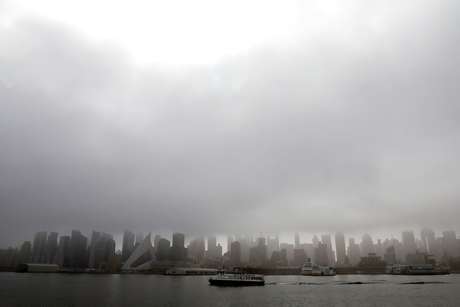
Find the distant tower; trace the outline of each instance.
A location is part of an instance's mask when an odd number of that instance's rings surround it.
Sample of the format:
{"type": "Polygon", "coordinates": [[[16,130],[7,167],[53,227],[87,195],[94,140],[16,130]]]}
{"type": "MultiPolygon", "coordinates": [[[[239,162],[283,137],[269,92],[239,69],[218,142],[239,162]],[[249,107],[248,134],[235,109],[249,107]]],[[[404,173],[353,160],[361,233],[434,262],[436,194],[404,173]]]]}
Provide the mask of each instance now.
{"type": "Polygon", "coordinates": [[[295,235],[295,239],[294,237],[295,241],[294,248],[296,249],[300,248],[300,240],[299,233],[296,232],[295,235]]]}
{"type": "Polygon", "coordinates": [[[32,262],[39,263],[46,263],[46,250],[47,232],[37,232],[35,235],[33,243],[32,256],[32,262]]]}
{"type": "Polygon", "coordinates": [[[346,256],[345,239],[344,234],[340,232],[339,232],[335,234],[336,251],[337,257],[337,264],[341,265],[345,264],[346,260],[346,256]]]}
{"type": "Polygon", "coordinates": [[[133,233],[127,230],[125,230],[123,235],[122,252],[122,262],[126,261],[134,250],[134,245],[135,237],[133,233]]]}

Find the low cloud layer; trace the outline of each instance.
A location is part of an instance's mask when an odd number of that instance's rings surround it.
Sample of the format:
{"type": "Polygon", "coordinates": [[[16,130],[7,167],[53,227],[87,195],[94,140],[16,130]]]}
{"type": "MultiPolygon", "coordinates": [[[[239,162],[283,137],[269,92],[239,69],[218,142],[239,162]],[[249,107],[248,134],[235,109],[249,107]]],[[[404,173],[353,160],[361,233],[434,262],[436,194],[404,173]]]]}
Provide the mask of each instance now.
{"type": "Polygon", "coordinates": [[[70,29],[39,18],[20,19],[0,29],[0,245],[12,244],[21,239],[28,239],[37,230],[95,229],[117,233],[126,228],[144,231],[175,230],[191,233],[208,233],[304,231],[327,231],[419,226],[457,228],[460,196],[460,109],[459,98],[460,56],[459,4],[455,1],[412,1],[408,4],[379,6],[374,1],[359,2],[360,16],[347,34],[326,33],[313,29],[288,44],[266,45],[209,66],[171,71],[135,66],[123,50],[89,41],[70,29]],[[375,11],[380,12],[384,27],[373,27],[363,21],[375,11]]]}

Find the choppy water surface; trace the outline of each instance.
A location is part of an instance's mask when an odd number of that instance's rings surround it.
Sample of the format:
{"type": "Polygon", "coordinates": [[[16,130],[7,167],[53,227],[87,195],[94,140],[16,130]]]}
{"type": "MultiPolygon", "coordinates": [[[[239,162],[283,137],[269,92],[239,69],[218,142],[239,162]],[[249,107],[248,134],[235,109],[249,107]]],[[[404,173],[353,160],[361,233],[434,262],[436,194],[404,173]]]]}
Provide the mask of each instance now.
{"type": "Polygon", "coordinates": [[[42,274],[0,273],[0,306],[7,306],[172,306],[379,306],[460,306],[460,275],[436,276],[400,276],[378,275],[343,275],[331,277],[283,276],[266,276],[267,285],[263,287],[223,288],[209,286],[206,276],[186,276],[182,277],[151,275],[130,275],[42,274]]]}

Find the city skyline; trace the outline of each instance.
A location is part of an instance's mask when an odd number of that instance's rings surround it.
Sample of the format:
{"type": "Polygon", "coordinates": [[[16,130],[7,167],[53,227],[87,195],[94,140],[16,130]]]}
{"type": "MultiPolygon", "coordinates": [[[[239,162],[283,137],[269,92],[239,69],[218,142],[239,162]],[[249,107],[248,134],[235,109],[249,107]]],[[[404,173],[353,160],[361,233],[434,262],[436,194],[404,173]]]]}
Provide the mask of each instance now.
{"type": "Polygon", "coordinates": [[[234,1],[223,10],[210,0],[191,3],[184,1],[143,1],[125,6],[108,1],[76,1],[66,5],[60,1],[0,0],[0,46],[0,69],[0,246],[12,244],[40,228],[58,231],[101,229],[112,234],[128,229],[179,230],[188,233],[244,233],[296,231],[315,232],[340,230],[349,233],[426,225],[434,228],[459,230],[460,135],[459,80],[458,1],[415,1],[396,3],[357,0],[349,5],[336,0],[318,1],[255,1],[234,1]],[[147,49],[152,61],[144,65],[137,61],[147,49]],[[172,40],[157,32],[163,29],[172,30],[172,40]],[[210,62],[192,63],[201,58],[210,62]],[[201,28],[194,21],[207,23],[201,28]],[[104,22],[95,20],[100,13],[104,22]],[[117,14],[123,14],[123,24],[117,14]]]}

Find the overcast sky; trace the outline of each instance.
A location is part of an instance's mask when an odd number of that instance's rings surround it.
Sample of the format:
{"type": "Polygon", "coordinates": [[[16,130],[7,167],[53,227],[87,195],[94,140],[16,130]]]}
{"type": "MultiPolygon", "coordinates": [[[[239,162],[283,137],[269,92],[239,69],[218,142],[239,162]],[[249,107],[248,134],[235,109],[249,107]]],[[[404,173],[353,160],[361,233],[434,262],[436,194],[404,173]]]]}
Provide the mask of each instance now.
{"type": "Polygon", "coordinates": [[[459,100],[460,60],[460,2],[455,0],[373,1],[245,1],[120,1],[113,5],[108,1],[0,1],[0,247],[30,238],[37,230],[68,232],[75,229],[121,233],[125,228],[135,231],[180,231],[197,234],[221,233],[358,231],[428,226],[440,229],[459,229],[460,205],[460,105],[459,100]]]}

